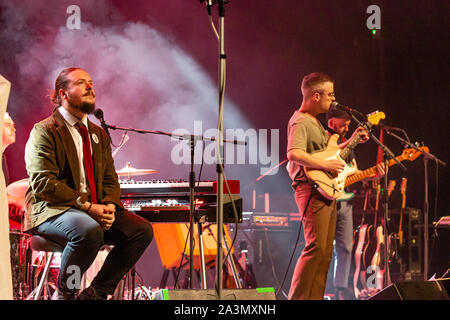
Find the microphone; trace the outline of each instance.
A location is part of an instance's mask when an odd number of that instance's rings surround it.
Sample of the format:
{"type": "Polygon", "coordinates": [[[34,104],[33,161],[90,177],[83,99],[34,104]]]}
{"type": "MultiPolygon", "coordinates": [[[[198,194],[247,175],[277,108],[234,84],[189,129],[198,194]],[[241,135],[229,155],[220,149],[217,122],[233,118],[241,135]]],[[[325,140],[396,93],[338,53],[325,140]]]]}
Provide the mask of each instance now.
{"type": "Polygon", "coordinates": [[[108,125],[105,123],[104,118],[104,114],[102,110],[102,109],[97,108],[94,112],[94,116],[100,121],[101,125],[101,126],[106,132],[110,138],[111,140],[111,137],[108,129],[108,125]]]}
{"type": "Polygon", "coordinates": [[[211,8],[214,4],[213,1],[215,2],[215,0],[204,0],[200,0],[201,4],[203,2],[205,2],[207,7],[208,15],[211,16],[212,12],[211,13],[211,8]]]}
{"type": "MultiPolygon", "coordinates": [[[[402,132],[405,136],[408,142],[410,142],[409,136],[408,135],[404,129],[397,127],[387,125],[383,124],[381,124],[380,127],[385,129],[387,134],[391,134],[392,131],[402,132]]],[[[405,145],[405,149],[407,146],[408,145],[405,145]]]]}
{"type": "Polygon", "coordinates": [[[345,111],[349,113],[356,113],[361,114],[360,112],[347,106],[345,106],[341,104],[336,101],[332,101],[330,107],[330,109],[340,110],[345,111]]]}
{"type": "Polygon", "coordinates": [[[395,127],[383,124],[382,126],[385,130],[390,131],[399,131],[403,132],[404,130],[398,127],[395,127]]]}

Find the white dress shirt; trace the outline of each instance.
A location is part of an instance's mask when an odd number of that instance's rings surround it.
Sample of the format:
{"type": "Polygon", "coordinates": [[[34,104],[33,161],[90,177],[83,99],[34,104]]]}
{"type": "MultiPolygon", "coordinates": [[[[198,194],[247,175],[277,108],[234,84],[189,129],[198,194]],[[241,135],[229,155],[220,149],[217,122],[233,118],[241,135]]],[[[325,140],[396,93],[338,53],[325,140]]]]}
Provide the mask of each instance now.
{"type": "MultiPolygon", "coordinates": [[[[80,172],[80,191],[82,192],[89,193],[90,191],[88,183],[85,172],[85,168],[83,160],[83,142],[81,134],[75,126],[80,120],[64,108],[60,106],[58,110],[63,117],[66,123],[70,133],[73,139],[78,157],[80,172]]],[[[81,121],[86,127],[88,127],[87,115],[81,121]]],[[[92,153],[92,145],[91,147],[91,155],[92,153]]]]}

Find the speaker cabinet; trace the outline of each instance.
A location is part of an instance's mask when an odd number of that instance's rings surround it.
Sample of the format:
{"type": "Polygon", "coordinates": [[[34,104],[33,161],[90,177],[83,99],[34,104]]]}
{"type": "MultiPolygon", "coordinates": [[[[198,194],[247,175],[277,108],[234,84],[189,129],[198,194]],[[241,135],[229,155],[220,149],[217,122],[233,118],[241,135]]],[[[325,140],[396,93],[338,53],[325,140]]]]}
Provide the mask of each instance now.
{"type": "Polygon", "coordinates": [[[392,284],[368,299],[371,300],[450,300],[449,292],[450,284],[450,277],[445,279],[441,279],[425,281],[406,281],[392,284]]]}
{"type": "MultiPolygon", "coordinates": [[[[244,247],[247,252],[248,262],[252,267],[256,282],[256,287],[274,287],[278,293],[277,300],[287,299],[294,267],[304,245],[302,232],[300,235],[296,250],[295,245],[300,226],[300,220],[295,213],[283,213],[273,212],[269,213],[255,212],[243,212],[243,222],[239,227],[235,244],[242,250],[244,247]],[[292,254],[294,254],[289,270],[288,269],[289,261],[292,254]],[[284,278],[286,278],[281,289],[280,288],[284,278]]],[[[235,230],[233,228],[231,234],[234,234],[235,230]]]]}
{"type": "MultiPolygon", "coordinates": [[[[217,295],[215,289],[186,289],[180,290],[162,289],[155,295],[155,300],[217,300],[217,295]]],[[[258,288],[256,289],[223,289],[222,296],[222,300],[275,300],[275,292],[274,288],[258,288]]]]}

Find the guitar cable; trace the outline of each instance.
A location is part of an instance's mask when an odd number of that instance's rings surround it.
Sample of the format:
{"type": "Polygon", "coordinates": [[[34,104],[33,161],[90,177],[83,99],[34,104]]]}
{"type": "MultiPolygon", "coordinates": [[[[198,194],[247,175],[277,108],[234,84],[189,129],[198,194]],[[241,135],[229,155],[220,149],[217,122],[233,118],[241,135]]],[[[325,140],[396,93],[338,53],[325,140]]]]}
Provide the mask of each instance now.
{"type": "Polygon", "coordinates": [[[272,274],[277,285],[279,286],[282,293],[285,298],[288,298],[288,296],[285,292],[280,285],[280,284],[275,268],[272,253],[272,251],[270,247],[270,243],[267,232],[267,228],[264,228],[264,234],[267,247],[267,251],[270,261],[271,266],[272,274]]]}
{"type": "Polygon", "coordinates": [[[309,182],[313,187],[317,189],[318,188],[318,184],[316,183],[321,183],[326,186],[332,189],[334,192],[335,194],[338,191],[334,186],[329,184],[326,182],[318,180],[310,180],[310,182],[309,182]]]}
{"type": "MultiPolygon", "coordinates": [[[[306,205],[300,218],[300,224],[295,244],[291,254],[289,262],[282,282],[276,293],[277,296],[279,292],[283,287],[287,277],[296,249],[297,249],[302,229],[302,223],[304,215],[305,215],[311,199],[312,197],[312,193],[314,189],[311,189],[311,191],[307,201],[306,205]]],[[[317,188],[317,184],[313,181],[308,181],[307,183],[311,184],[313,188],[317,188]]]]}

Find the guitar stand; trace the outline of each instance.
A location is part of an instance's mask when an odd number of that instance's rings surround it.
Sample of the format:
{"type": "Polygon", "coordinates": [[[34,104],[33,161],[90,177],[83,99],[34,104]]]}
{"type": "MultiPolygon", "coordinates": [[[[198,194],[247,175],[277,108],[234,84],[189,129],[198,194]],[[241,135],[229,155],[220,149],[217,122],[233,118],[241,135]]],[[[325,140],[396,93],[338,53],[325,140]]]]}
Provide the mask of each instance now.
{"type": "Polygon", "coordinates": [[[371,131],[371,126],[369,122],[362,123],[353,113],[350,113],[351,116],[356,123],[360,126],[366,129],[371,139],[376,143],[383,153],[383,157],[385,169],[384,180],[384,201],[384,217],[383,221],[384,235],[384,253],[385,275],[384,280],[385,287],[391,284],[389,270],[389,263],[387,254],[388,250],[388,231],[386,228],[389,221],[388,204],[387,191],[388,183],[388,179],[387,168],[388,158],[395,160],[396,164],[405,172],[407,171],[406,167],[396,158],[392,151],[377,138],[371,131]]]}
{"type": "MultiPolygon", "coordinates": [[[[232,254],[231,254],[229,255],[228,256],[228,262],[230,266],[233,275],[234,281],[235,279],[236,288],[242,288],[242,284],[240,282],[239,277],[234,260],[232,256],[232,254]]],[[[225,246],[224,250],[226,251],[225,254],[226,256],[230,250],[230,249],[227,238],[225,236],[223,239],[223,242],[225,246]]],[[[212,231],[207,227],[211,233],[213,235],[212,231]]],[[[225,228],[223,231],[223,234],[225,234],[225,228]]],[[[216,268],[218,268],[217,264],[216,263],[216,268]]],[[[215,239],[216,241],[218,240],[216,239],[215,239]]]]}
{"type": "Polygon", "coordinates": [[[231,253],[228,255],[228,261],[230,265],[232,271],[233,277],[235,281],[236,287],[237,288],[241,289],[242,288],[242,284],[240,282],[238,274],[234,260],[228,244],[226,237],[224,237],[224,241],[223,242],[225,246],[226,252],[227,253],[225,254],[231,253]]]}
{"type": "MultiPolygon", "coordinates": [[[[432,154],[424,150],[422,150],[417,146],[393,133],[388,130],[387,133],[400,141],[405,145],[415,149],[421,152],[424,156],[424,180],[425,184],[424,199],[424,204],[423,221],[424,227],[423,234],[424,244],[423,271],[423,275],[425,282],[428,278],[429,260],[428,244],[429,238],[429,231],[428,227],[429,223],[428,221],[429,217],[429,212],[428,191],[429,187],[428,174],[428,160],[430,159],[436,161],[436,169],[440,163],[442,166],[446,166],[447,164],[432,154]]],[[[436,179],[437,182],[437,176],[436,179]]]]}

